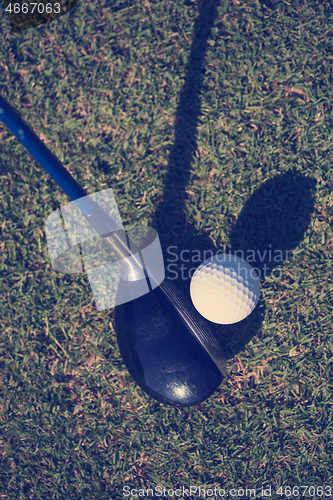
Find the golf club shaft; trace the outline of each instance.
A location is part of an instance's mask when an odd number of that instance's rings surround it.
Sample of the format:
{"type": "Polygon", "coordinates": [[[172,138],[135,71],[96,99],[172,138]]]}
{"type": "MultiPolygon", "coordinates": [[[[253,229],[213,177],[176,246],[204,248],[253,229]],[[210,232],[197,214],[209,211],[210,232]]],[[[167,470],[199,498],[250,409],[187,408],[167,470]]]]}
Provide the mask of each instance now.
{"type": "Polygon", "coordinates": [[[70,198],[79,208],[84,216],[99,235],[106,239],[119,259],[124,260],[130,266],[127,257],[132,256],[136,269],[143,269],[145,265],[141,262],[139,250],[126,234],[106,212],[95,202],[91,198],[86,191],[82,188],[65,168],[60,161],[45,145],[25,122],[21,118],[14,108],[0,95],[0,119],[34,158],[49,174],[70,198]]]}

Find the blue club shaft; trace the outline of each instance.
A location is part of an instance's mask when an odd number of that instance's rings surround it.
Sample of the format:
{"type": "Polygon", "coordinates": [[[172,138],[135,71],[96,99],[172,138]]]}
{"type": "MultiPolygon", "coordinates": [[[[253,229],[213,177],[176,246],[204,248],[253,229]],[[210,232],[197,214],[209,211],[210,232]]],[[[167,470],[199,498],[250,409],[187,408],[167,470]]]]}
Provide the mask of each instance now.
{"type": "MultiPolygon", "coordinates": [[[[20,117],[14,108],[13,109],[4,98],[0,95],[0,119],[15,136],[18,140],[37,161],[49,174],[70,198],[72,202],[88,195],[85,190],[81,187],[71,175],[64,167],[60,161],[45,145],[31,129],[20,117]]],[[[88,197],[79,207],[85,215],[90,215],[96,207],[91,204],[92,200],[88,197]]]]}
{"type": "MultiPolygon", "coordinates": [[[[45,145],[32,130],[22,119],[14,108],[0,95],[0,119],[8,128],[25,148],[49,174],[70,198],[79,208],[83,214],[100,236],[107,238],[112,248],[120,259],[125,259],[130,255],[137,253],[138,249],[134,243],[128,238],[124,232],[110,216],[95,202],[91,199],[86,191],[82,188],[65,168],[60,161],[45,145]]],[[[137,266],[142,269],[143,266],[141,261],[137,256],[133,256],[137,266]]]]}

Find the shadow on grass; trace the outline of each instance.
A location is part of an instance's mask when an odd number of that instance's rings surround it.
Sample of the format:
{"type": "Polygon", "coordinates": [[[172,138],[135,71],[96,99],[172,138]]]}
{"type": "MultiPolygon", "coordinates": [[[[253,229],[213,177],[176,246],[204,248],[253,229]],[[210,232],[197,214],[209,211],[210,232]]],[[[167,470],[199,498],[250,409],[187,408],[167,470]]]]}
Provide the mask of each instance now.
{"type": "MultiPolygon", "coordinates": [[[[230,234],[230,240],[231,246],[229,251],[247,260],[257,271],[262,285],[269,276],[275,280],[283,280],[284,270],[284,262],[296,260],[295,250],[303,239],[311,220],[311,216],[314,210],[316,180],[297,173],[293,169],[266,181],[255,191],[245,204],[230,234]]],[[[224,345],[228,358],[245,348],[245,346],[260,329],[265,309],[264,302],[259,299],[258,305],[252,314],[244,320],[234,325],[215,325],[211,324],[217,336],[224,345]]]]}
{"type": "MultiPolygon", "coordinates": [[[[201,114],[200,94],[203,82],[205,57],[209,38],[216,18],[219,1],[215,0],[201,2],[194,26],[193,40],[185,74],[185,81],[180,93],[175,120],[175,139],[169,155],[167,174],[164,181],[163,201],[159,204],[151,224],[158,232],[163,249],[175,245],[180,249],[215,249],[208,235],[198,235],[195,227],[188,224],[184,208],[186,200],[186,187],[189,182],[193,160],[197,149],[197,129],[201,114]]],[[[183,289],[184,277],[178,284],[183,289]]],[[[166,275],[173,278],[166,268],[166,275]]]]}
{"type": "Polygon", "coordinates": [[[316,180],[298,173],[294,170],[291,170],[265,181],[253,194],[245,204],[230,234],[231,250],[234,253],[238,251],[242,252],[241,256],[250,262],[258,271],[262,280],[271,273],[278,278],[278,274],[273,271],[285,261],[294,259],[294,250],[302,240],[311,220],[311,215],[314,210],[314,193],[316,185],[316,180]]]}
{"type": "MultiPolygon", "coordinates": [[[[218,251],[208,234],[199,234],[195,226],[188,223],[185,212],[186,194],[185,190],[189,179],[192,165],[197,146],[197,126],[201,116],[200,96],[204,72],[204,65],[207,43],[216,17],[219,1],[212,0],[201,4],[200,11],[195,23],[192,47],[186,70],[186,78],[180,94],[175,123],[175,140],[169,156],[168,171],[164,185],[163,200],[158,207],[151,225],[158,231],[163,250],[172,248],[173,260],[165,259],[167,277],[176,281],[178,286],[189,296],[189,282],[194,270],[206,257],[201,257],[211,251],[211,256],[218,251]],[[195,261],[188,258],[196,252],[202,256],[195,261]],[[182,251],[186,258],[180,258],[182,251]]],[[[231,231],[231,252],[244,257],[251,265],[257,269],[262,281],[287,259],[293,258],[293,251],[301,242],[308,227],[314,207],[314,199],[313,192],[317,181],[293,171],[289,171],[267,181],[250,197],[231,231]]],[[[248,318],[234,325],[218,325],[208,322],[224,348],[229,359],[242,349],[259,331],[263,320],[265,307],[263,301],[259,300],[258,306],[248,318]]]]}

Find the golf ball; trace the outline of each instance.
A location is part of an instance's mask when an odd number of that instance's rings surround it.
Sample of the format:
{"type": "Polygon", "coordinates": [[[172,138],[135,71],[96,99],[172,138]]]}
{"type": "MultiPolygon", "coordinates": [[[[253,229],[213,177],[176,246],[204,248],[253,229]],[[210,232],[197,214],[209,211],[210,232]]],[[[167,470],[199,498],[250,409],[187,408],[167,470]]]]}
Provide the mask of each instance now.
{"type": "Polygon", "coordinates": [[[231,324],[236,323],[246,318],[253,310],[258,302],[260,290],[259,278],[254,268],[245,260],[237,256],[230,254],[218,254],[206,260],[196,269],[191,280],[190,287],[190,293],[193,304],[199,313],[208,320],[220,324],[231,324]]]}

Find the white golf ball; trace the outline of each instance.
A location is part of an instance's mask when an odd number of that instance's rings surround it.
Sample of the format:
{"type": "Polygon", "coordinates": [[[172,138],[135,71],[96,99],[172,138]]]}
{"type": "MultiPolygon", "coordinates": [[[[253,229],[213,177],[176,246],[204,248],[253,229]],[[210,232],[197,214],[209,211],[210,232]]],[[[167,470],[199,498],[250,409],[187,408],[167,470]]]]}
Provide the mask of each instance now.
{"type": "Polygon", "coordinates": [[[190,287],[190,293],[192,301],[195,307],[201,315],[210,321],[221,324],[231,324],[236,323],[246,318],[253,310],[258,302],[260,290],[260,285],[258,276],[255,270],[248,262],[241,258],[231,254],[217,254],[203,262],[196,270],[191,280],[190,287]]]}

